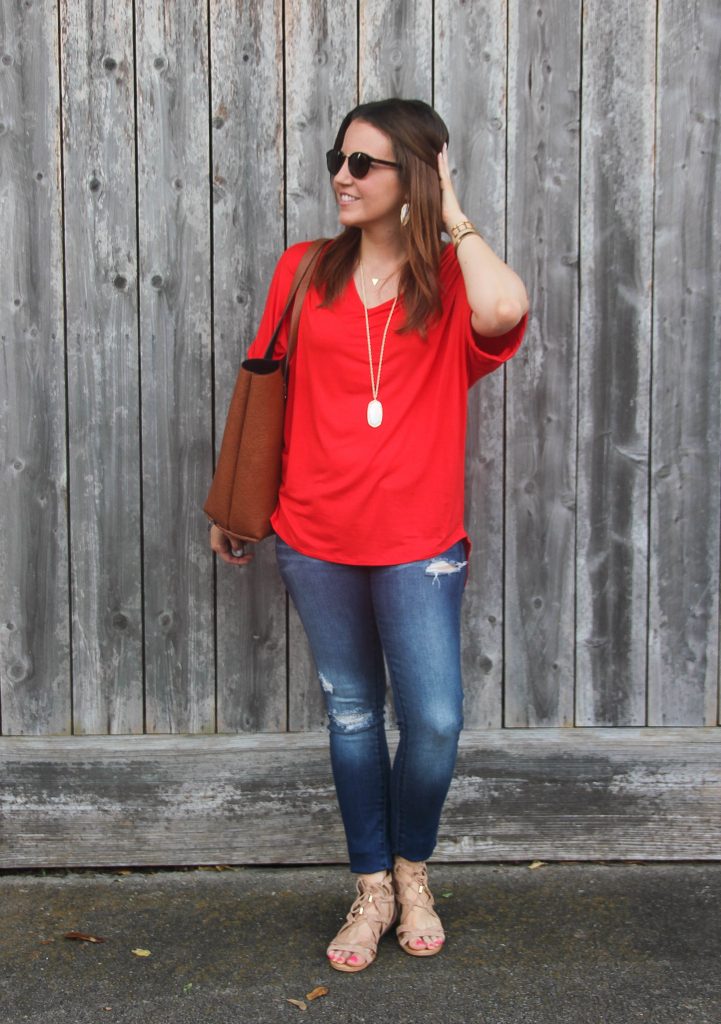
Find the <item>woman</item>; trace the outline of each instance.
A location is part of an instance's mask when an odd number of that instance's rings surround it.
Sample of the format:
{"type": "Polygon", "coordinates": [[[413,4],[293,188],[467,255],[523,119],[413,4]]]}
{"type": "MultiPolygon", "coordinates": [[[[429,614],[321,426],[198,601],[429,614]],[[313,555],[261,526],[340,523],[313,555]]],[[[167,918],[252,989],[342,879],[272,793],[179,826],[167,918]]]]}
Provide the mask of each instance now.
{"type": "MultiPolygon", "coordinates": [[[[343,231],[324,250],[304,305],[289,377],[282,484],[273,523],[280,572],[308,635],[328,713],[332,768],[353,871],[357,874],[357,897],[327,953],[332,968],[357,972],[374,962],[379,938],[397,921],[400,946],[413,956],[432,956],[441,950],[445,936],[428,885],[425,863],[434,849],[441,810],[452,778],[462,717],[460,658],[460,609],[470,545],[463,526],[463,469],[468,386],[515,354],[525,329],[527,298],[523,283],[490,249],[463,214],[450,179],[445,123],[426,103],[393,99],[358,106],[345,117],[327,161],[343,231]],[[391,766],[384,727],[386,656],[401,740],[391,766]],[[455,244],[442,245],[444,228],[455,244]]],[[[261,356],[286,300],[292,277],[308,242],[288,248],[278,264],[257,338],[248,354],[261,356]]],[[[211,547],[228,564],[247,565],[253,554],[234,554],[226,537],[213,526],[211,547]]]]}

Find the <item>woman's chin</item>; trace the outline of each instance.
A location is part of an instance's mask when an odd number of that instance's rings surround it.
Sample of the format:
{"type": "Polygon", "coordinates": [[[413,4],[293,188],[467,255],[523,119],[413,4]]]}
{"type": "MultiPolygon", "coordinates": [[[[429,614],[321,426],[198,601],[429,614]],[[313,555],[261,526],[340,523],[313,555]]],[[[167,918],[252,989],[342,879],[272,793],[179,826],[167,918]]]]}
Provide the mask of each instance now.
{"type": "Polygon", "coordinates": [[[344,206],[338,206],[338,221],[343,226],[360,226],[356,212],[356,211],[344,206]]]}

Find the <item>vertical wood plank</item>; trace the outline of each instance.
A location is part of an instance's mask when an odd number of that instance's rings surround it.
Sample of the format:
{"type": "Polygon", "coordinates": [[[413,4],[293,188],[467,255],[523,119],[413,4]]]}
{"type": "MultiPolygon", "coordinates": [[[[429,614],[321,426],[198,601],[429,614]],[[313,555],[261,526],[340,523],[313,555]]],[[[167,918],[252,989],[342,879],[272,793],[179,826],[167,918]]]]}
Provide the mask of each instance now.
{"type": "Polygon", "coordinates": [[[383,0],[359,0],[359,94],[362,102],[395,97],[432,101],[433,0],[395,0],[394,4],[383,0]]]}
{"type": "MultiPolygon", "coordinates": [[[[470,4],[460,4],[455,0],[435,0],[435,27],[434,104],[450,129],[449,158],[462,209],[498,253],[503,254],[505,246],[506,164],[506,55],[507,29],[505,0],[479,0],[470,4]]],[[[469,577],[464,596],[462,615],[462,660],[464,683],[464,720],[467,728],[498,728],[502,722],[503,624],[503,438],[504,379],[503,370],[483,380],[470,391],[466,464],[466,525],[473,544],[469,577]]]]}
{"type": "Polygon", "coordinates": [[[146,0],[136,10],[141,354],[143,498],[145,589],[146,732],[202,733],[215,731],[215,676],[213,634],[212,560],[202,508],[212,468],[210,328],[209,80],[207,6],[172,5],[160,0],[146,0]]]}
{"type": "Polygon", "coordinates": [[[579,415],[577,613],[577,724],[612,726],[645,724],[645,707],[647,593],[650,307],[652,256],[655,35],[655,4],[615,4],[589,0],[584,5],[581,230],[581,329],[579,415]]]}
{"type": "Polygon", "coordinates": [[[574,713],[574,617],[576,445],[577,391],[579,170],[581,3],[538,0],[529,16],[527,5],[517,0],[511,6],[509,93],[509,260],[525,281],[532,302],[525,346],[508,367],[506,514],[506,726],[572,726],[574,713]]]}
{"type": "Polygon", "coordinates": [[[64,341],[62,275],[60,116],[57,67],[58,25],[56,4],[19,5],[8,0],[0,0],[0,275],[0,410],[0,449],[4,455],[0,489],[3,525],[0,537],[0,709],[2,730],[6,735],[68,733],[71,725],[71,700],[69,614],[64,341]]]}
{"type": "MultiPolygon", "coordinates": [[[[218,450],[237,371],[259,324],[272,271],[283,247],[283,100],[282,1],[251,0],[242,4],[224,0],[210,5],[211,23],[214,349],[215,355],[215,442],[218,450]]],[[[220,732],[284,731],[286,727],[286,599],[275,569],[272,541],[257,545],[255,561],[242,571],[217,561],[217,726],[220,732]]]]}
{"type": "MultiPolygon", "coordinates": [[[[343,116],[357,104],[356,0],[289,0],[286,7],[286,41],[287,239],[289,245],[304,239],[324,236],[331,237],[338,233],[336,205],[329,183],[324,154],[332,144],[343,116]]],[[[325,720],[325,711],[310,652],[299,618],[291,601],[289,605],[289,730],[306,731],[321,728],[325,720]]]]}
{"type": "Polygon", "coordinates": [[[721,371],[721,241],[718,205],[721,184],[719,131],[721,86],[721,23],[718,4],[710,0],[665,0],[660,4],[654,289],[649,668],[649,725],[704,725],[718,722],[718,628],[721,413],[720,389],[721,371]]]}
{"type": "Polygon", "coordinates": [[[70,460],[69,467],[73,620],[74,730],[79,733],[134,733],[143,729],[140,520],[139,391],[138,377],[134,85],[132,8],[124,4],[102,7],[88,0],[61,0],[61,18],[65,202],[66,278],[70,460]]]}

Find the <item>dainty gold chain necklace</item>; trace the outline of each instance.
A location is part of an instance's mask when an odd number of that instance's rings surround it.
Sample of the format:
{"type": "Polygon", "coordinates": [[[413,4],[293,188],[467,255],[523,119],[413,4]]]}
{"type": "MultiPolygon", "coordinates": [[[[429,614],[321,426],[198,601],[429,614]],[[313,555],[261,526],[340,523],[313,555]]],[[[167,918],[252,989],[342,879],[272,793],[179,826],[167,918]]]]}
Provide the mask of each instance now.
{"type": "Polygon", "coordinates": [[[383,407],[378,397],[383,359],[387,336],[392,316],[396,306],[398,293],[394,298],[383,334],[378,364],[377,373],[374,373],[371,341],[363,265],[361,260],[360,265],[361,287],[364,310],[370,374],[372,398],[367,407],[367,423],[374,428],[381,426],[383,415],[383,407]]]}

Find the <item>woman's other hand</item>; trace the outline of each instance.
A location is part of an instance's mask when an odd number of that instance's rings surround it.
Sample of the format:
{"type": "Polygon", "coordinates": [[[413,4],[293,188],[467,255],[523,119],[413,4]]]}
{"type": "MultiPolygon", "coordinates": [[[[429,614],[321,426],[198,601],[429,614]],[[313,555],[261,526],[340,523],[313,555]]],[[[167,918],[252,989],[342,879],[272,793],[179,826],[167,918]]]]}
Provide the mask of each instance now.
{"type": "Polygon", "coordinates": [[[220,557],[223,561],[229,564],[241,566],[246,565],[254,559],[254,553],[246,551],[246,542],[238,542],[238,547],[234,548],[230,539],[218,526],[212,525],[210,532],[210,545],[214,553],[220,557]],[[240,551],[242,554],[234,554],[233,551],[240,551]]]}
{"type": "Polygon", "coordinates": [[[451,179],[447,145],[444,145],[443,149],[438,155],[438,168],[441,191],[442,205],[442,218],[444,226],[449,234],[451,227],[466,219],[460,207],[451,179]]]}

